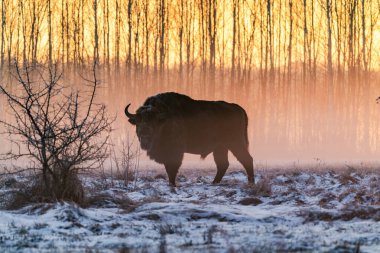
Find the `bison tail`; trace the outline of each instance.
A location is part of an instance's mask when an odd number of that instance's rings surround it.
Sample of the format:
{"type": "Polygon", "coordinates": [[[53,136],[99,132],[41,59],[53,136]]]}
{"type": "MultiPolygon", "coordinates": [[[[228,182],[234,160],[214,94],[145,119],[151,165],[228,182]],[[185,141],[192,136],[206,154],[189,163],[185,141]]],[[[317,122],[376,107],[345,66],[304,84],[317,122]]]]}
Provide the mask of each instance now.
{"type": "Polygon", "coordinates": [[[245,138],[247,147],[249,146],[248,129],[248,117],[246,112],[244,109],[245,124],[245,128],[244,130],[245,134],[245,138]]]}

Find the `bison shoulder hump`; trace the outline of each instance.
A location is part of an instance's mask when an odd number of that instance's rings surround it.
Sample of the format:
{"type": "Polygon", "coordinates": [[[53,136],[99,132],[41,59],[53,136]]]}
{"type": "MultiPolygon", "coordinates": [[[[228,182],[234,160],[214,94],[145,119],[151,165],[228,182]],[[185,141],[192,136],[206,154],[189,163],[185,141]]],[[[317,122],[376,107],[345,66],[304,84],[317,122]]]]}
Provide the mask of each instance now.
{"type": "Polygon", "coordinates": [[[167,92],[165,93],[161,93],[150,97],[145,101],[144,106],[148,106],[148,105],[163,109],[172,110],[175,108],[181,107],[182,105],[190,103],[194,100],[188,96],[181,94],[173,92],[167,92]]]}

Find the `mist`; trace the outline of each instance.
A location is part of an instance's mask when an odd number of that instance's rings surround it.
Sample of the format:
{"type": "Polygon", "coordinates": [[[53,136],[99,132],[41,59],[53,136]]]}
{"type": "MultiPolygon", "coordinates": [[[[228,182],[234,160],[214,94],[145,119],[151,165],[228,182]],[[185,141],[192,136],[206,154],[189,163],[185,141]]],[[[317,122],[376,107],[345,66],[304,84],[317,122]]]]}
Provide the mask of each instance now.
{"type": "MultiPolygon", "coordinates": [[[[11,85],[9,73],[15,60],[35,66],[57,64],[63,73],[62,84],[81,89],[83,82],[80,76],[87,72],[89,67],[95,64],[103,86],[99,93],[98,100],[109,108],[109,113],[118,117],[114,125],[113,142],[120,146],[121,140],[135,138],[134,128],[126,121],[123,110],[128,103],[132,103],[131,109],[136,110],[148,97],[161,92],[174,91],[186,94],[195,99],[220,100],[237,103],[247,110],[249,117],[249,132],[250,150],[256,161],[272,162],[279,161],[372,161],[379,157],[379,107],[375,100],[380,94],[379,61],[379,3],[375,1],[267,1],[187,1],[127,1],[80,1],[73,3],[66,1],[27,1],[23,3],[12,0],[2,1],[1,14],[0,63],[1,75],[0,82],[11,85]]],[[[2,100],[1,111],[6,110],[2,100]]]]}
{"type": "Polygon", "coordinates": [[[219,77],[212,79],[201,80],[197,77],[192,80],[186,80],[174,74],[169,74],[164,78],[146,78],[142,75],[131,80],[123,76],[103,77],[105,87],[102,91],[101,99],[117,117],[115,124],[115,142],[128,138],[135,138],[135,128],[128,123],[123,111],[125,106],[131,102],[131,111],[136,110],[149,97],[161,92],[173,91],[186,94],[195,99],[212,100],[223,100],[239,104],[246,109],[249,119],[248,129],[250,145],[250,150],[255,160],[270,162],[314,161],[318,160],[344,162],[372,161],[379,157],[379,128],[378,121],[380,106],[376,103],[376,99],[380,93],[377,74],[363,81],[341,81],[329,82],[325,80],[305,83],[300,80],[294,80],[282,83],[274,82],[262,83],[253,79],[248,82],[237,83],[228,78],[219,77]],[[214,82],[212,90],[208,89],[211,82],[214,82]]]}

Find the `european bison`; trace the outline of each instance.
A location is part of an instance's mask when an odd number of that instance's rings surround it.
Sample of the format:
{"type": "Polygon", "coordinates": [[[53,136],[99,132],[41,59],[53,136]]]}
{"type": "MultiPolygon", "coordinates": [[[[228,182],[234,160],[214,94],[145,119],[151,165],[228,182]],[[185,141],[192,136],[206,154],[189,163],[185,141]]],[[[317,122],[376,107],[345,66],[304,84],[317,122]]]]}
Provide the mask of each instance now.
{"type": "Polygon", "coordinates": [[[130,104],[126,105],[125,112],[131,124],[136,125],[136,132],[142,149],[147,151],[147,155],[155,161],[164,165],[171,185],[175,186],[175,181],[178,170],[182,162],[184,153],[199,154],[203,159],[212,151],[217,168],[217,173],[213,183],[219,183],[224,175],[229,165],[228,158],[228,150],[230,150],[244,167],[246,171],[249,183],[254,183],[254,179],[253,160],[248,150],[248,139],[247,132],[248,118],[244,109],[237,104],[229,103],[222,101],[213,101],[195,100],[185,95],[172,92],[158,94],[148,98],[142,106],[133,114],[128,111],[130,104]]]}

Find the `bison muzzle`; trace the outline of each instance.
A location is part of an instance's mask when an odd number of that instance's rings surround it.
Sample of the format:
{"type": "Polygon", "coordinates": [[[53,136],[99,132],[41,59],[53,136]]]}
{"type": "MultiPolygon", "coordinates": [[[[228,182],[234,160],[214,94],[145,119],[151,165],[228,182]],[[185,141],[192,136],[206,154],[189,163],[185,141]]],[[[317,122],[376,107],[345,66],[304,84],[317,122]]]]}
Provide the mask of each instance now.
{"type": "Polygon", "coordinates": [[[148,98],[142,106],[133,114],[128,111],[130,104],[126,106],[125,113],[128,118],[130,123],[136,126],[136,132],[142,149],[147,151],[147,155],[153,160],[164,165],[171,185],[175,186],[175,181],[178,170],[182,163],[184,153],[199,154],[203,159],[212,152],[217,168],[217,173],[214,179],[213,183],[219,183],[223,177],[229,165],[228,156],[228,151],[231,151],[238,160],[245,168],[249,182],[254,184],[254,177],[253,160],[248,150],[248,138],[247,134],[248,118],[244,109],[237,104],[229,103],[222,101],[213,101],[195,100],[185,95],[172,92],[158,94],[148,98]]]}

